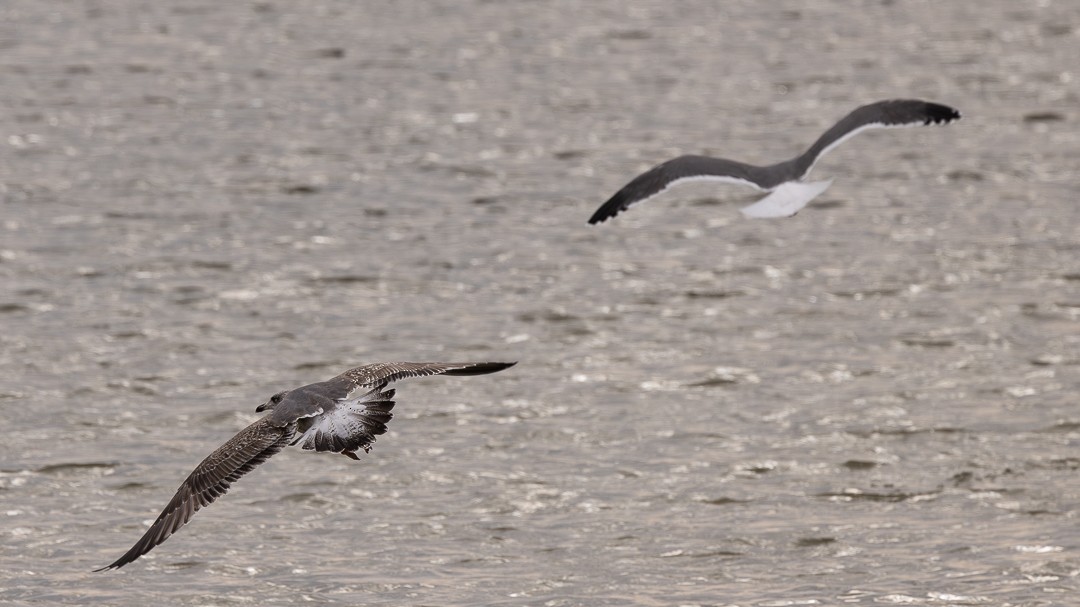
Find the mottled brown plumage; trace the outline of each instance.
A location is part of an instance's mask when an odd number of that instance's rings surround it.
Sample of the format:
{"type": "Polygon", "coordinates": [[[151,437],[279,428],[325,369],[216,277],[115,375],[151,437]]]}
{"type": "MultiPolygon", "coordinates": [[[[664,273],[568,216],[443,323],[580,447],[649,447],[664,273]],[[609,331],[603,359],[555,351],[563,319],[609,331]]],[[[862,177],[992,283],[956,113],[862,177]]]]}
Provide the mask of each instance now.
{"type": "Polygon", "coordinates": [[[164,541],[190,520],[195,513],[227,492],[231,484],[289,444],[298,444],[304,449],[335,452],[357,460],[357,450],[369,451],[376,436],[385,433],[392,414],[394,390],[383,389],[391,382],[410,377],[445,374],[463,376],[492,373],[508,368],[516,363],[418,363],[400,362],[372,364],[351,369],[332,379],[276,394],[257,408],[256,412],[269,411],[267,415],[245,428],[203,460],[181,485],[172,499],[151,526],[129,551],[114,562],[96,571],[120,568],[145,554],[164,541]]]}

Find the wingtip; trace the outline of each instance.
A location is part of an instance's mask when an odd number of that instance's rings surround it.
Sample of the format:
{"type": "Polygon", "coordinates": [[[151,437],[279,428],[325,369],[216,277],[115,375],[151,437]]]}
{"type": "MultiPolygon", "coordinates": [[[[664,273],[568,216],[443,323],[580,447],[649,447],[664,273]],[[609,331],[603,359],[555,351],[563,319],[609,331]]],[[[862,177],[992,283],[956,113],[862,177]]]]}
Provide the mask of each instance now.
{"type": "Polygon", "coordinates": [[[627,185],[622,189],[602,204],[593,214],[587,222],[591,225],[595,225],[603,222],[616,216],[621,212],[626,210],[630,206],[625,203],[625,192],[627,185]]]}
{"type": "Polygon", "coordinates": [[[117,570],[136,560],[145,554],[145,552],[141,552],[138,554],[133,556],[132,554],[137,546],[130,551],[110,564],[101,568],[93,570],[94,573],[103,572],[113,570],[117,570]]]}
{"type": "Polygon", "coordinates": [[[517,365],[517,361],[512,361],[510,362],[494,362],[484,363],[482,370],[483,373],[492,373],[502,371],[517,365]]]}
{"type": "Polygon", "coordinates": [[[118,561],[108,565],[91,571],[94,573],[104,572],[122,568],[126,563],[118,561]]]}
{"type": "Polygon", "coordinates": [[[481,363],[482,367],[485,372],[491,373],[501,371],[512,367],[516,365],[518,361],[513,361],[509,362],[495,362],[481,363]]]}
{"type": "Polygon", "coordinates": [[[466,363],[451,363],[459,366],[442,372],[442,374],[453,376],[464,376],[481,375],[493,373],[501,371],[516,365],[517,361],[511,362],[488,362],[466,363]]]}
{"type": "Polygon", "coordinates": [[[959,120],[963,117],[961,112],[955,108],[946,105],[933,102],[925,102],[927,110],[925,124],[947,124],[953,121],[959,120]]]}
{"type": "Polygon", "coordinates": [[[594,213],[588,221],[588,225],[596,225],[601,223],[618,213],[606,213],[602,207],[594,213]]]}

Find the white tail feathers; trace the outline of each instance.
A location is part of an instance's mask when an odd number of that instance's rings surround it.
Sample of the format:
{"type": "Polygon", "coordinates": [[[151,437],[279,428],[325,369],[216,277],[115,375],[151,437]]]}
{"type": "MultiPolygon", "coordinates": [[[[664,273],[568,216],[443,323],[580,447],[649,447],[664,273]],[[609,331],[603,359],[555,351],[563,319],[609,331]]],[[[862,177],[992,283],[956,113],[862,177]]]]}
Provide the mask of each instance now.
{"type": "Polygon", "coordinates": [[[753,218],[767,218],[790,217],[806,206],[812,200],[827,189],[832,183],[832,179],[824,181],[803,183],[795,181],[783,183],[774,189],[769,195],[753,204],[740,209],[745,216],[753,218]]]}

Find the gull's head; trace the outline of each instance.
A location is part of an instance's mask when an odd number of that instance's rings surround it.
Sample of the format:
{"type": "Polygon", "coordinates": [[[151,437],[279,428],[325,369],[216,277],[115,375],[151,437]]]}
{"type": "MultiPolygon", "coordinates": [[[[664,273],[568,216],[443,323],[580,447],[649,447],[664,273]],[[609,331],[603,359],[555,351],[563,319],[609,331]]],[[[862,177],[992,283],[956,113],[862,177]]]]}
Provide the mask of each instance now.
{"type": "Polygon", "coordinates": [[[283,391],[273,395],[267,402],[260,405],[256,408],[256,412],[261,412],[273,410],[275,406],[281,402],[287,393],[287,391],[283,391]]]}

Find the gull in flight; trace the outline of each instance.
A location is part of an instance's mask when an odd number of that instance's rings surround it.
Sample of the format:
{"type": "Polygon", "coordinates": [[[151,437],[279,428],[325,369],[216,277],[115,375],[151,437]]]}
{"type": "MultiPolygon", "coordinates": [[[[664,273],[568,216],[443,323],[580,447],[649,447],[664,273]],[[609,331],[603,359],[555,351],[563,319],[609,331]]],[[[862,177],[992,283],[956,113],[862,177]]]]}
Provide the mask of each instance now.
{"type": "Polygon", "coordinates": [[[467,376],[493,373],[514,366],[515,362],[443,363],[394,362],[372,364],[351,369],[329,380],[278,393],[255,410],[268,414],[241,431],[202,461],[180,486],[173,498],[150,527],[128,552],[111,564],[95,571],[117,569],[135,560],[163,542],[191,519],[196,512],[226,493],[233,483],[288,445],[298,445],[307,450],[335,452],[357,460],[356,452],[361,449],[368,452],[377,435],[385,433],[393,413],[395,389],[385,389],[389,383],[409,377],[438,375],[467,376]]]}
{"type": "Polygon", "coordinates": [[[793,159],[767,166],[758,166],[726,159],[695,155],[683,155],[660,164],[633,179],[602,205],[589,220],[590,225],[600,223],[638,203],[654,197],[673,185],[687,181],[705,180],[746,185],[769,194],[757,202],[742,209],[742,213],[751,218],[771,218],[792,216],[831,185],[832,181],[803,182],[820,157],[859,132],[869,129],[944,124],[960,119],[961,115],[956,109],[940,104],[919,100],[897,99],[874,102],[855,109],[828,130],[803,153],[793,159]]]}

